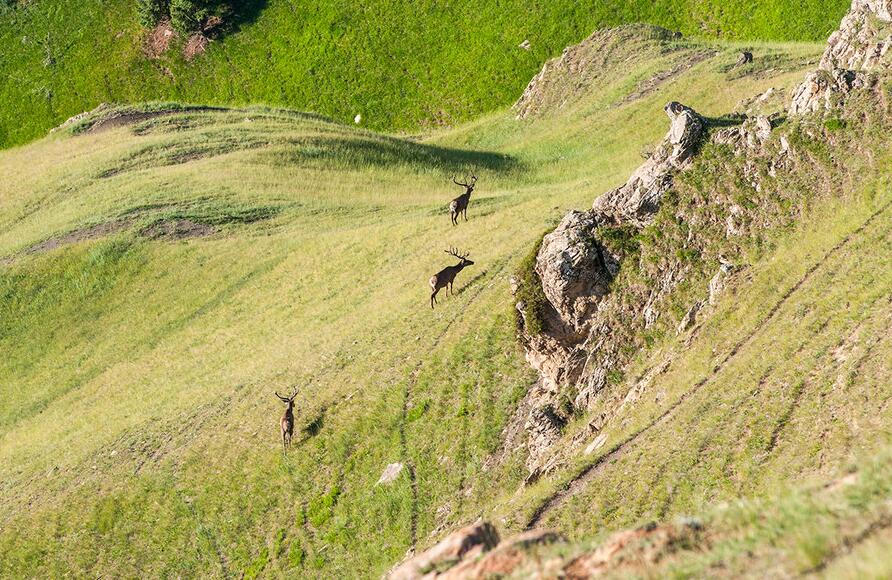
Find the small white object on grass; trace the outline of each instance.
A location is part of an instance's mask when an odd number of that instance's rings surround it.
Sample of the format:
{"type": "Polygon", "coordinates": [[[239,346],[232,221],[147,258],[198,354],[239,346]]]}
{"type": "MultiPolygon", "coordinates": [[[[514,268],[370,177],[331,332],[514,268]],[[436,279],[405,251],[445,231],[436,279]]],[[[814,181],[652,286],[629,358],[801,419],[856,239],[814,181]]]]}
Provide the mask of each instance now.
{"type": "Polygon", "coordinates": [[[379,484],[389,484],[396,480],[399,475],[404,468],[404,464],[398,462],[387,465],[376,485],[379,484]]]}
{"type": "Polygon", "coordinates": [[[525,39],[518,47],[528,51],[529,51],[531,47],[531,42],[527,39],[525,39]]]}
{"type": "Polygon", "coordinates": [[[362,118],[361,114],[357,114],[354,118],[354,122],[357,124],[359,124],[361,122],[362,118]]]}

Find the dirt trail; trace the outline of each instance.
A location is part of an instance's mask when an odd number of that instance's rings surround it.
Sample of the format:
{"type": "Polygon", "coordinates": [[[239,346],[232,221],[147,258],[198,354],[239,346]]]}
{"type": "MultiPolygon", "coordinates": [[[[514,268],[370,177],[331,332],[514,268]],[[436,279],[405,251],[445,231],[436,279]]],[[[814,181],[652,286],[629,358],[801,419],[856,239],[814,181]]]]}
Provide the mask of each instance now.
{"type": "Polygon", "coordinates": [[[878,218],[892,206],[892,202],[888,202],[872,214],[857,228],[842,239],[809,268],[796,284],[786,291],[763,319],[749,332],[737,342],[712,370],[710,374],[698,381],[674,403],[651,423],[627,437],[571,479],[566,486],[549,496],[536,508],[525,526],[526,531],[535,528],[550,513],[558,508],[568,499],[576,495],[601,473],[605,465],[623,456],[631,445],[643,435],[664,423],[682,403],[695,394],[717,374],[775,318],[780,310],[799,289],[811,280],[815,273],[840,251],[855,237],[867,229],[878,218]]]}

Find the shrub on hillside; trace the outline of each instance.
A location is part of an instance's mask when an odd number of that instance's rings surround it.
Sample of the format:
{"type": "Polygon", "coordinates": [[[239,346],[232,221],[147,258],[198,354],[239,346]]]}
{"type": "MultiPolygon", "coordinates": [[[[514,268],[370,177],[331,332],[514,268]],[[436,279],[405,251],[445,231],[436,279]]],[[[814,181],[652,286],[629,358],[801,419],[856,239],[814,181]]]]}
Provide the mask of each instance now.
{"type": "Polygon", "coordinates": [[[174,29],[183,34],[187,34],[199,29],[203,23],[210,15],[210,11],[203,1],[199,0],[170,0],[169,12],[172,25],[174,29]]]}
{"type": "Polygon", "coordinates": [[[161,20],[167,16],[169,11],[168,4],[168,0],[137,0],[137,8],[138,20],[141,26],[145,28],[152,28],[161,20]]]}

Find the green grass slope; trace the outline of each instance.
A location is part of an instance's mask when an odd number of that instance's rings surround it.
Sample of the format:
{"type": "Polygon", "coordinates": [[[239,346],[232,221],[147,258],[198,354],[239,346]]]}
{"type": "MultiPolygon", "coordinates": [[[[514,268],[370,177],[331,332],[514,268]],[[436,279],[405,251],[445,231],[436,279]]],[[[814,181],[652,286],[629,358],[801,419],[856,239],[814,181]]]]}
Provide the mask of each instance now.
{"type": "Polygon", "coordinates": [[[696,35],[745,40],[821,41],[835,28],[850,3],[846,0],[800,2],[693,0],[579,2],[564,0],[545,2],[416,2],[380,0],[359,6],[352,2],[298,3],[287,0],[246,0],[235,3],[238,15],[227,34],[211,43],[208,52],[189,64],[180,55],[183,39],[174,41],[172,49],[158,61],[145,58],[133,0],[39,0],[0,5],[0,147],[28,142],[69,117],[104,102],[132,102],[158,99],[224,105],[261,103],[315,111],[345,121],[361,113],[369,127],[394,130],[464,120],[514,101],[544,60],[600,27],[631,22],[649,22],[696,35]],[[529,52],[517,46],[527,38],[532,43],[529,52]]]}
{"type": "MultiPolygon", "coordinates": [[[[104,111],[132,117],[91,130],[95,118],[0,156],[7,189],[0,199],[0,502],[0,576],[194,576],[377,577],[412,548],[425,548],[447,530],[485,514],[516,530],[543,504],[542,521],[581,541],[651,518],[702,510],[714,500],[771,498],[787,484],[831,477],[884,443],[882,392],[873,387],[888,377],[889,251],[888,185],[881,179],[809,209],[807,225],[768,239],[752,268],[687,348],[667,339],[637,362],[644,369],[670,355],[674,361],[654,392],[618,423],[606,446],[526,490],[523,451],[501,448],[502,432],[534,377],[517,345],[509,278],[545,230],[571,208],[588,206],[596,195],[623,181],[665,129],[664,102],[679,99],[713,118],[732,110],[740,98],[795,83],[821,47],[811,45],[759,45],[753,67],[728,72],[740,45],[719,45],[713,55],[635,99],[640,84],[703,45],[676,44],[615,65],[622,68],[558,116],[520,122],[506,111],[415,141],[375,134],[311,115],[269,108],[210,110],[174,106],[104,111]],[[456,281],[456,293],[429,309],[427,278],[450,261],[442,250],[449,245],[469,249],[476,263],[456,281]],[[448,178],[474,170],[481,179],[466,223],[451,227],[444,206],[456,193],[448,178]],[[281,405],[272,394],[299,385],[295,448],[283,459],[277,432],[281,405]],[[603,457],[605,485],[563,486],[603,457]],[[623,448],[621,443],[662,416],[669,404],[678,413],[623,448]],[[385,467],[399,461],[407,466],[392,484],[377,484],[385,467]],[[825,437],[825,456],[817,456],[817,437],[825,437]]],[[[835,544],[830,540],[808,562],[820,564],[835,544]]]]}

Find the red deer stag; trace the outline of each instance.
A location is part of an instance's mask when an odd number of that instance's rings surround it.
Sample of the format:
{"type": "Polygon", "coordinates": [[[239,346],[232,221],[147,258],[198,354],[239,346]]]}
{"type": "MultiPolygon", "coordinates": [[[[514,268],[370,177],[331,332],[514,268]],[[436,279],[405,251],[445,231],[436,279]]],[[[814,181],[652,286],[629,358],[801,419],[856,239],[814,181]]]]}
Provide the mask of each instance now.
{"type": "Polygon", "coordinates": [[[475,187],[478,178],[472,174],[470,183],[463,183],[456,181],[454,175],[452,179],[455,184],[466,188],[465,193],[452,200],[449,207],[451,220],[453,225],[457,225],[459,215],[463,215],[466,222],[467,220],[467,209],[471,195],[475,187]]]}
{"type": "Polygon", "coordinates": [[[430,300],[432,310],[436,301],[436,296],[440,289],[447,288],[447,294],[451,291],[454,295],[453,284],[454,280],[457,274],[466,267],[474,264],[474,262],[467,259],[469,253],[459,254],[456,249],[450,247],[450,250],[445,250],[446,253],[458,258],[460,262],[453,266],[448,266],[430,278],[429,282],[432,292],[430,300]]]}
{"type": "Polygon", "coordinates": [[[275,392],[276,396],[287,405],[284,413],[280,421],[280,428],[282,437],[283,449],[283,456],[286,452],[288,447],[290,447],[294,428],[294,415],[293,411],[294,405],[294,399],[297,394],[296,388],[290,397],[284,397],[275,392]]]}

